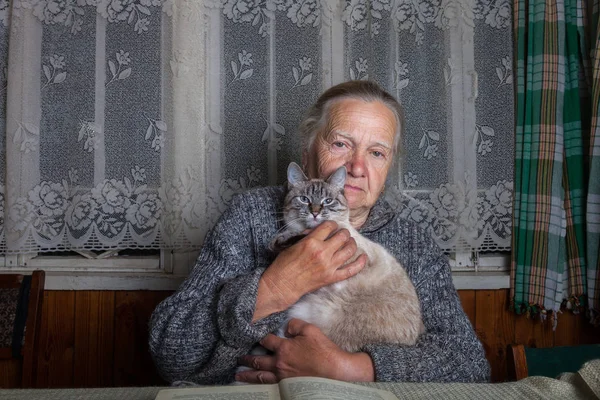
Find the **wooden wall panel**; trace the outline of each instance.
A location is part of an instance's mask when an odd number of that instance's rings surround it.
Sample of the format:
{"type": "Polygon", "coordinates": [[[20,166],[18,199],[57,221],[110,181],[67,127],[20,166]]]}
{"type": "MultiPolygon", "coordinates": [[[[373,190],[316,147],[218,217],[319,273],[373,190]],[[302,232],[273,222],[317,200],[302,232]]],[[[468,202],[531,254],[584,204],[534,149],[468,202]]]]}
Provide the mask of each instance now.
{"type": "Polygon", "coordinates": [[[497,367],[498,362],[496,349],[498,345],[495,332],[497,319],[496,312],[497,310],[495,302],[495,291],[491,290],[482,290],[475,293],[476,306],[475,313],[475,322],[474,327],[477,335],[483,344],[488,360],[492,368],[492,380],[497,382],[500,376],[500,372],[497,367]]]}
{"type": "Polygon", "coordinates": [[[0,388],[15,388],[20,387],[21,377],[22,365],[20,360],[2,359],[4,360],[0,360],[0,388]]]}
{"type": "MultiPolygon", "coordinates": [[[[44,309],[37,381],[37,387],[82,387],[164,385],[155,370],[148,349],[148,324],[150,316],[156,305],[171,293],[161,291],[46,291],[44,297],[44,309]]],[[[600,343],[600,328],[593,328],[583,315],[560,314],[557,329],[554,333],[550,324],[517,316],[508,310],[508,290],[481,291],[468,290],[459,292],[461,303],[483,344],[492,367],[492,375],[495,382],[506,380],[506,345],[513,343],[520,343],[535,347],[592,343],[600,343]]],[[[0,385],[18,387],[20,380],[19,364],[15,363],[8,367],[0,363],[0,385]]]]}
{"type": "Polygon", "coordinates": [[[582,328],[580,324],[581,318],[577,315],[575,315],[570,312],[559,313],[557,326],[554,335],[553,346],[568,346],[577,345],[581,343],[579,332],[582,328]]]}
{"type": "Polygon", "coordinates": [[[533,319],[529,319],[524,315],[515,315],[515,343],[522,344],[528,347],[535,347],[539,348],[548,347],[553,347],[554,339],[554,333],[551,325],[549,321],[543,322],[539,318],[533,319]]]}
{"type": "MultiPolygon", "coordinates": [[[[74,343],[75,303],[75,291],[46,291],[44,295],[43,311],[41,327],[40,350],[36,383],[35,387],[48,387],[57,388],[73,386],[73,364],[75,348],[74,343]]],[[[84,348],[79,351],[86,351],[84,348]]]]}
{"type": "Polygon", "coordinates": [[[579,318],[579,332],[577,332],[578,337],[579,335],[580,344],[591,344],[600,343],[600,327],[593,327],[586,319],[586,318],[580,315],[579,318]]]}
{"type": "Polygon", "coordinates": [[[75,345],[76,351],[74,361],[74,387],[108,387],[113,386],[114,327],[115,297],[115,292],[109,291],[77,291],[75,302],[75,345]]]}
{"type": "Polygon", "coordinates": [[[158,375],[155,369],[148,348],[148,324],[152,313],[157,304],[169,295],[169,292],[135,291],[137,292],[116,292],[115,307],[115,333],[114,382],[115,386],[141,386],[165,384],[158,375]]]}
{"type": "Polygon", "coordinates": [[[515,323],[514,314],[509,309],[509,292],[504,290],[495,290],[495,312],[496,317],[494,334],[495,333],[496,348],[494,349],[496,361],[492,366],[492,375],[495,382],[503,382],[508,380],[507,371],[507,356],[506,354],[508,345],[514,344],[515,328],[515,323]]]}
{"type": "Polygon", "coordinates": [[[475,290],[463,290],[458,292],[461,302],[463,309],[471,322],[472,325],[475,326],[476,302],[475,299],[475,290]]]}

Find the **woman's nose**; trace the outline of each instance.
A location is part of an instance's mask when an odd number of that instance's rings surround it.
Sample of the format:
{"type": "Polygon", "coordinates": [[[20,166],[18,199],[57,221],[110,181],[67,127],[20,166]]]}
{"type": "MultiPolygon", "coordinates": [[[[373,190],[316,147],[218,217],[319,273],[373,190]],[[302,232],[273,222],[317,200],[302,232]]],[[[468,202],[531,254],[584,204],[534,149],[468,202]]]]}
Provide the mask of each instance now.
{"type": "Polygon", "coordinates": [[[351,157],[346,164],[347,172],[354,177],[360,177],[364,175],[365,171],[365,160],[363,155],[357,153],[353,153],[351,157]]]}

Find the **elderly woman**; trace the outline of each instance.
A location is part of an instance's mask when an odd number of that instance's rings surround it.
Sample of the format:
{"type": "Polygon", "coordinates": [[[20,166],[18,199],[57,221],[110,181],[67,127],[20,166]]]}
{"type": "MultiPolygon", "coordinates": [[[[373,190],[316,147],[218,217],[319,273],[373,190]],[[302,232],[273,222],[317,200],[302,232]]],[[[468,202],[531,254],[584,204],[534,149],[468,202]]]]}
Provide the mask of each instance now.
{"type": "Polygon", "coordinates": [[[356,252],[356,244],[346,230],[337,230],[336,223],[328,221],[315,228],[303,239],[275,256],[266,249],[279,227],[284,191],[283,187],[270,187],[251,190],[236,197],[207,238],[194,269],[178,291],[158,306],[151,319],[150,348],[159,371],[169,381],[183,380],[206,384],[222,384],[234,381],[269,383],[291,376],[317,376],[347,381],[402,381],[475,382],[488,380],[490,371],[483,349],[463,311],[452,281],[447,259],[429,236],[412,222],[400,218],[381,197],[388,172],[397,153],[403,120],[401,107],[393,97],[372,82],[352,81],[332,87],[320,97],[299,127],[306,142],[302,165],[310,177],[326,177],[343,164],[347,167],[345,192],[350,210],[350,222],[361,234],[385,247],[406,269],[416,289],[420,301],[426,331],[413,347],[372,343],[356,353],[345,352],[328,339],[317,327],[300,320],[291,320],[287,329],[288,339],[272,335],[285,320],[286,310],[306,294],[359,273],[366,263],[365,255],[346,265],[356,252]],[[257,342],[272,351],[272,355],[254,356],[247,355],[257,342]],[[241,364],[255,369],[236,374],[236,367],[241,364]]]}

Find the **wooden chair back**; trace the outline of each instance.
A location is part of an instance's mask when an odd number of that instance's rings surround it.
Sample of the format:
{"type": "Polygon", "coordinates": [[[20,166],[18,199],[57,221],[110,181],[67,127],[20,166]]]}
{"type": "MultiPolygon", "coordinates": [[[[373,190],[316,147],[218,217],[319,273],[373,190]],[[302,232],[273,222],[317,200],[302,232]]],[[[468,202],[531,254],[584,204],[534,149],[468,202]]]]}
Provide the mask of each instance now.
{"type": "Polygon", "coordinates": [[[522,345],[509,345],[507,353],[507,358],[508,376],[509,380],[513,381],[517,381],[524,378],[529,376],[528,372],[527,363],[524,346],[522,345]]]}
{"type": "Polygon", "coordinates": [[[45,272],[37,269],[30,276],[21,274],[0,274],[0,290],[3,300],[11,304],[0,304],[0,308],[4,310],[3,319],[0,323],[0,332],[5,340],[1,340],[0,351],[0,360],[22,359],[21,387],[25,388],[32,387],[37,371],[37,358],[38,354],[42,311],[42,306],[45,282],[45,272]],[[6,340],[8,335],[13,340],[6,340]],[[16,293],[17,298],[13,299],[16,293]],[[16,303],[12,304],[14,299],[16,303]]]}

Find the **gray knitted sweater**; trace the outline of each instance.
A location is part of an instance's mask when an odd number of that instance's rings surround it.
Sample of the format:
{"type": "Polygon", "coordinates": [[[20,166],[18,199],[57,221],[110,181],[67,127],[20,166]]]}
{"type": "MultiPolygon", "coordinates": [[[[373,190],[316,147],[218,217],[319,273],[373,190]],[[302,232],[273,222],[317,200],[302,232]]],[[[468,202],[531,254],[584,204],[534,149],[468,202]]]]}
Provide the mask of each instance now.
{"type": "MultiPolygon", "coordinates": [[[[275,257],[266,248],[278,228],[278,215],[281,215],[284,193],[281,187],[258,188],[234,197],[230,206],[207,237],[195,266],[178,291],[158,305],[151,318],[149,341],[151,353],[161,375],[168,381],[183,380],[206,384],[223,384],[233,381],[237,358],[249,352],[252,346],[268,333],[276,330],[285,320],[285,312],[276,313],[252,324],[259,278],[275,257]]],[[[462,308],[451,278],[449,266],[446,258],[429,236],[415,224],[397,216],[386,202],[380,199],[372,209],[366,222],[359,231],[371,240],[381,244],[396,257],[406,269],[416,288],[421,304],[426,331],[412,348],[400,345],[378,344],[367,345],[363,350],[371,356],[375,367],[376,381],[400,381],[477,382],[489,380],[490,370],[483,348],[462,308]]]]}

